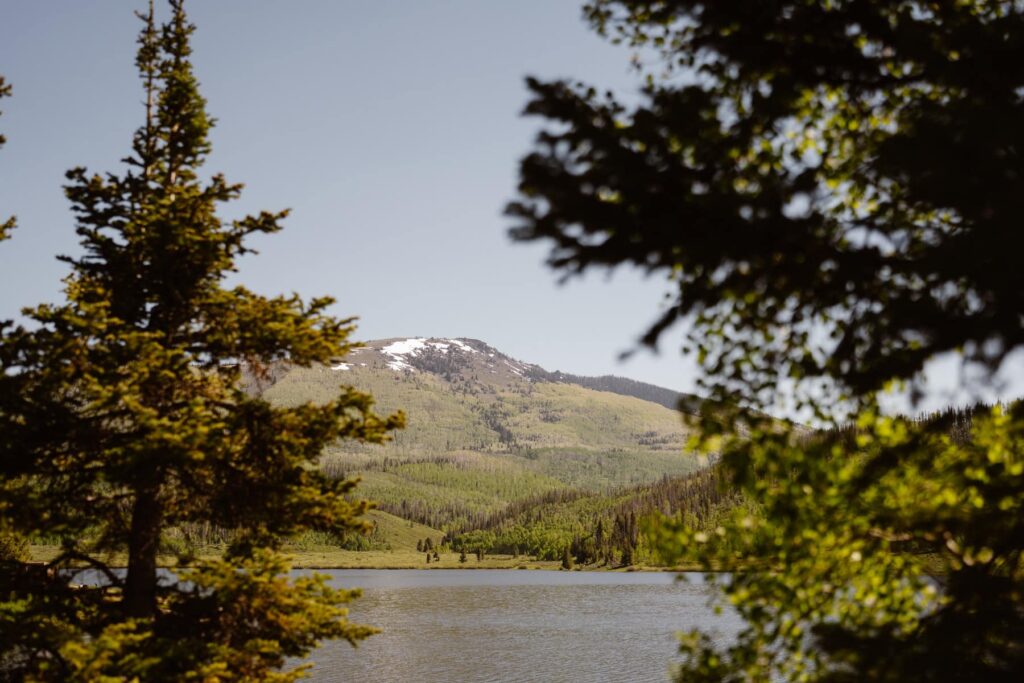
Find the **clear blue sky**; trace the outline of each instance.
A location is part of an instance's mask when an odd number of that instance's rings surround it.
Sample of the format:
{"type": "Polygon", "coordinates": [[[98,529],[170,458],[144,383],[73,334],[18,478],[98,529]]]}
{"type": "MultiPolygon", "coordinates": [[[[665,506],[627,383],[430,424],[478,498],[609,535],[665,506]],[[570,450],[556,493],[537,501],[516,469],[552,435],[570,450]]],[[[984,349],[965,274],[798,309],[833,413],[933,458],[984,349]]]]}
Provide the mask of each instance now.
{"type": "MultiPolygon", "coordinates": [[[[630,92],[638,87],[626,49],[613,47],[591,32],[581,17],[580,0],[455,1],[313,0],[294,2],[243,0],[191,1],[187,7],[197,28],[193,60],[212,114],[218,119],[208,168],[247,186],[232,212],[293,208],[284,232],[258,241],[259,255],[244,259],[237,279],[263,293],[330,294],[338,299],[337,315],[359,315],[361,339],[395,336],[462,336],[479,338],[516,357],[554,369],[583,374],[619,374],[683,390],[692,387],[693,367],[677,353],[682,333],[668,336],[661,355],[642,353],[622,364],[616,359],[657,315],[667,284],[622,270],[609,279],[597,273],[562,287],[543,265],[545,248],[511,244],[502,208],[514,196],[518,159],[528,151],[539,122],[519,116],[527,98],[524,76],[571,77],[630,92]]],[[[20,226],[12,240],[0,245],[0,318],[14,317],[22,306],[58,299],[64,268],[53,256],[77,251],[72,219],[61,190],[64,170],[80,164],[98,172],[117,170],[142,115],[140,87],[133,65],[139,1],[0,1],[0,70],[15,89],[0,121],[9,143],[0,153],[0,215],[17,214],[20,226]]]]}
{"type": "MultiPolygon", "coordinates": [[[[194,62],[212,113],[219,119],[209,168],[247,186],[233,213],[292,207],[284,233],[259,240],[260,255],[245,258],[236,279],[264,293],[330,294],[338,299],[337,315],[359,315],[361,339],[397,336],[464,336],[482,339],[516,357],[551,369],[590,375],[614,373],[683,390],[693,388],[694,365],[680,356],[681,329],[666,335],[661,356],[642,352],[623,364],[616,359],[657,315],[668,285],[621,269],[611,279],[596,273],[561,287],[543,264],[546,248],[511,244],[501,211],[514,194],[518,159],[529,150],[539,122],[519,116],[527,98],[524,76],[577,78],[627,94],[638,90],[627,50],[606,44],[582,22],[579,0],[434,0],[423,2],[389,0],[191,0],[188,10],[197,27],[194,62]]],[[[116,170],[142,117],[141,93],[133,62],[138,22],[132,14],[145,0],[0,0],[0,71],[15,88],[0,123],[10,142],[0,153],[0,216],[17,213],[21,228],[0,249],[0,318],[14,317],[22,306],[58,299],[64,268],[53,256],[77,250],[71,217],[61,190],[64,170],[82,164],[97,172],[116,170]]],[[[939,362],[930,374],[935,388],[951,390],[958,384],[955,365],[939,362]]],[[[986,397],[1019,395],[1024,389],[1023,360],[1007,374],[1008,385],[986,397]]],[[[932,406],[958,399],[940,390],[932,406]]]]}

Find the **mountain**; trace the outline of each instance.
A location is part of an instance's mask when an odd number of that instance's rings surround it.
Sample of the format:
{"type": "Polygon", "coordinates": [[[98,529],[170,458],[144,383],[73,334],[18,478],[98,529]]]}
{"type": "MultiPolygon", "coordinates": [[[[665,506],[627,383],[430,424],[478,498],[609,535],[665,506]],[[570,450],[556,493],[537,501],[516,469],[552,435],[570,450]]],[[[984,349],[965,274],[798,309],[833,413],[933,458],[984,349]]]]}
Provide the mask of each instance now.
{"type": "Polygon", "coordinates": [[[677,406],[694,407],[698,399],[649,384],[612,376],[592,378],[547,371],[538,366],[517,360],[476,339],[394,338],[369,342],[333,365],[307,368],[279,366],[261,380],[250,379],[251,388],[279,406],[330,400],[342,384],[372,393],[381,412],[404,409],[409,424],[385,447],[341,444],[327,450],[321,464],[333,476],[362,476],[358,495],[378,501],[383,511],[454,534],[483,527],[514,504],[571,491],[575,495],[605,494],[694,472],[700,465],[698,457],[683,452],[688,434],[677,406]]]}

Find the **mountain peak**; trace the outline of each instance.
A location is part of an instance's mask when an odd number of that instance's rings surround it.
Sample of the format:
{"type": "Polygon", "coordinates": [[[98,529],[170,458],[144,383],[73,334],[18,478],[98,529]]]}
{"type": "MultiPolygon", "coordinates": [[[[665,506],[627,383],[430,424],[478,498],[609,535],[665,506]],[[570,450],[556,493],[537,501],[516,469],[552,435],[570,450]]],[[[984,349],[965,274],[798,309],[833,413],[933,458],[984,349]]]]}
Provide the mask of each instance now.
{"type": "Polygon", "coordinates": [[[355,367],[382,367],[398,373],[429,373],[440,376],[449,381],[463,380],[503,386],[514,383],[535,381],[543,370],[537,366],[518,361],[479,340],[469,338],[405,337],[369,341],[362,347],[353,350],[345,361],[331,366],[333,370],[345,371],[355,367]]]}
{"type": "Polygon", "coordinates": [[[481,340],[463,337],[453,338],[427,337],[395,337],[365,342],[363,346],[352,351],[345,361],[331,366],[331,370],[346,371],[355,367],[385,369],[404,375],[423,373],[435,375],[451,383],[508,388],[515,385],[527,385],[540,382],[572,384],[599,391],[615,393],[653,402],[672,409],[681,409],[691,413],[696,412],[700,403],[700,398],[655,385],[623,377],[608,375],[593,377],[547,370],[538,365],[527,363],[507,355],[481,340]]]}

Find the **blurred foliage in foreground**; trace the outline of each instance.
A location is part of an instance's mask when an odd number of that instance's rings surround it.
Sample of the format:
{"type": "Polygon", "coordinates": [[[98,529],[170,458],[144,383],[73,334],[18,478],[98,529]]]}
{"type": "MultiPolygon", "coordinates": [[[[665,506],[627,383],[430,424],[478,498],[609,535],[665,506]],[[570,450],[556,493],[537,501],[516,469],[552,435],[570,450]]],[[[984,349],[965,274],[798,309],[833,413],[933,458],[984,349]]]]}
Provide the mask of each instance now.
{"type": "Polygon", "coordinates": [[[717,646],[706,634],[692,633],[683,640],[679,680],[922,681],[1018,681],[1024,670],[1024,515],[1024,407],[1016,404],[973,416],[970,439],[956,438],[939,422],[886,417],[877,409],[879,393],[899,387],[918,397],[927,361],[954,351],[964,360],[961,390],[981,390],[1024,339],[1023,184],[1020,153],[1024,145],[1024,4],[1003,1],[807,0],[704,2],[693,0],[594,0],[584,13],[600,34],[633,46],[647,85],[637,104],[628,105],[581,83],[528,81],[534,95],[526,111],[550,121],[521,165],[520,197],[508,207],[517,240],[551,242],[550,265],[567,275],[626,263],[669,278],[670,301],[642,340],[653,346],[675,323],[687,324],[687,343],[704,368],[703,387],[722,407],[702,420],[693,445],[718,453],[729,479],[762,506],[763,517],[739,513],[710,533],[669,522],[651,531],[665,556],[765,569],[721,578],[725,597],[747,622],[735,643],[717,646]],[[737,396],[745,408],[785,407],[825,424],[848,425],[847,438],[814,438],[752,412],[727,408],[737,396]],[[946,567],[939,577],[927,577],[920,559],[928,551],[946,567]]]}

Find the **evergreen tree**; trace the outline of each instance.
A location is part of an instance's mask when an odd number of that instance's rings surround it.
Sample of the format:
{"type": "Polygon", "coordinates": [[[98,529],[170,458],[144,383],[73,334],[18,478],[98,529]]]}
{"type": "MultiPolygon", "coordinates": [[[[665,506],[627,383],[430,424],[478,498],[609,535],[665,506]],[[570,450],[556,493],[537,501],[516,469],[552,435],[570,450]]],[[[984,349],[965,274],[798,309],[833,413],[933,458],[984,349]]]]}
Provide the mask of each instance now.
{"type": "Polygon", "coordinates": [[[460,552],[459,562],[462,563],[466,563],[467,561],[467,555],[465,549],[463,548],[460,552]]]}
{"type": "Polygon", "coordinates": [[[561,561],[561,568],[565,570],[573,570],[574,564],[573,557],[568,546],[565,546],[563,550],[561,561]]]}
{"type": "Polygon", "coordinates": [[[216,174],[206,180],[199,171],[210,150],[211,125],[190,61],[190,26],[180,0],[170,0],[171,19],[159,26],[151,6],[143,18],[136,63],[144,85],[145,121],[135,134],[124,174],[91,175],[81,167],[68,172],[66,191],[76,217],[83,255],[65,259],[72,267],[63,303],[32,308],[27,326],[6,326],[0,345],[0,526],[32,539],[60,537],[62,550],[42,568],[9,561],[0,566],[0,666],[7,675],[42,680],[293,680],[301,672],[275,673],[291,657],[302,657],[323,638],[344,638],[353,643],[374,631],[347,622],[343,605],[358,593],[330,588],[322,577],[290,577],[278,547],[283,538],[311,528],[336,533],[369,528],[359,517],[366,505],[348,501],[355,482],[325,478],[314,465],[324,446],[344,437],[380,443],[402,420],[401,414],[384,419],[373,414],[371,397],[348,388],[327,404],[277,408],[239,388],[242,371],[260,374],[278,360],[306,366],[340,357],[348,351],[352,322],[328,316],[329,299],[269,298],[223,283],[252,235],[277,232],[287,212],[263,213],[228,222],[217,217],[218,206],[239,196],[240,188],[216,174]],[[171,526],[201,522],[237,531],[222,559],[191,561],[178,584],[157,581],[162,534],[171,526]],[[108,584],[100,587],[73,587],[70,566],[90,565],[108,584]],[[122,576],[106,564],[114,551],[127,554],[127,570],[122,576]]]}
{"type": "Polygon", "coordinates": [[[416,548],[417,552],[421,552],[424,551],[423,543],[422,540],[417,540],[417,543],[416,548]]]}
{"type": "Polygon", "coordinates": [[[440,561],[440,557],[438,551],[435,549],[433,552],[433,558],[435,562],[436,562],[440,561]]]}

